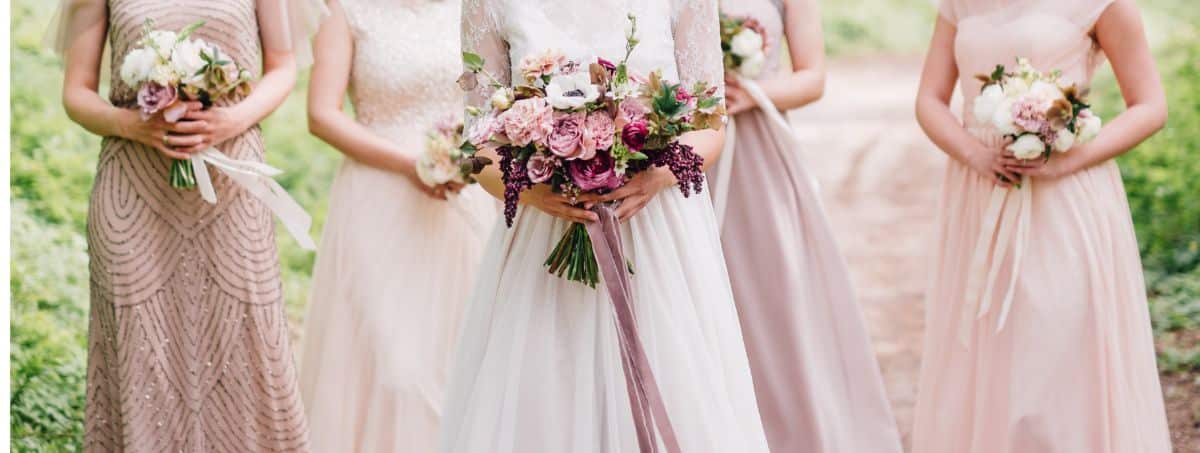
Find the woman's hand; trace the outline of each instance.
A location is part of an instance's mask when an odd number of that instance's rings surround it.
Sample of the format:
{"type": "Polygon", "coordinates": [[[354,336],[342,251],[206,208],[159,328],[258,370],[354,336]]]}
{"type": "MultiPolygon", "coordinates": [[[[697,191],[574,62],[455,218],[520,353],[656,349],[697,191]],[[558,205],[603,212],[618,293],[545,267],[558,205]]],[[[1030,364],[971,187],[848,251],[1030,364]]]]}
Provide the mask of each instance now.
{"type": "Polygon", "coordinates": [[[726,107],[728,114],[734,115],[755,109],[757,105],[753,99],[740,85],[734,77],[726,77],[725,95],[726,107]]]}
{"type": "Polygon", "coordinates": [[[552,216],[577,223],[588,224],[600,220],[598,215],[586,209],[579,207],[579,204],[584,202],[582,198],[574,200],[565,195],[552,192],[547,184],[539,184],[521,193],[521,203],[534,207],[552,216]]]}
{"type": "Polygon", "coordinates": [[[189,110],[177,125],[181,132],[180,136],[169,139],[171,145],[177,151],[189,154],[201,151],[220,144],[243,133],[253,124],[245,119],[243,115],[239,115],[236,107],[212,107],[205,109],[198,103],[189,103],[189,110]]]}
{"type": "Polygon", "coordinates": [[[431,198],[444,201],[448,199],[449,194],[458,194],[466,185],[456,182],[449,182],[434,186],[430,186],[424,183],[415,173],[411,175],[407,172],[402,174],[420,191],[431,198]]]}
{"type": "Polygon", "coordinates": [[[1005,167],[1010,171],[1025,176],[1036,178],[1056,179],[1077,171],[1074,161],[1072,152],[1062,153],[1053,153],[1049,159],[1018,160],[1006,151],[1006,160],[1005,167]]]}
{"type": "Polygon", "coordinates": [[[180,160],[188,159],[190,153],[178,147],[195,141],[194,134],[205,126],[203,124],[181,123],[170,123],[164,120],[162,115],[155,115],[148,119],[143,120],[140,113],[135,110],[120,110],[117,116],[116,128],[118,136],[153,148],[169,158],[180,160]]]}
{"type": "Polygon", "coordinates": [[[1005,188],[1011,188],[1021,180],[1020,173],[1013,170],[1009,166],[1025,165],[1030,162],[1017,159],[1005,150],[989,148],[980,143],[976,142],[978,146],[966,155],[966,163],[972,170],[990,180],[996,185],[1005,188]]]}
{"type": "Polygon", "coordinates": [[[610,193],[597,197],[588,197],[582,201],[586,203],[621,201],[614,213],[623,222],[632,217],[639,212],[662,190],[676,184],[676,179],[667,167],[658,167],[643,172],[636,175],[620,188],[610,193]]]}

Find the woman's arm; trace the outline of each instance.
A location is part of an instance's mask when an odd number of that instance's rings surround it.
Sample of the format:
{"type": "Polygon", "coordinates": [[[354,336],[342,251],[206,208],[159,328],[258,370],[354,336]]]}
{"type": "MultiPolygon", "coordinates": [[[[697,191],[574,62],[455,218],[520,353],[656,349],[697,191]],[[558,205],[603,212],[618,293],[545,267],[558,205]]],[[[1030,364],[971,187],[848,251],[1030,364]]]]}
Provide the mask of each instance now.
{"type": "Polygon", "coordinates": [[[1146,40],[1140,14],[1133,0],[1116,0],[1100,17],[1094,29],[1097,41],[1109,59],[1127,107],[1125,111],[1110,121],[1093,141],[1077,146],[1069,152],[1055,155],[1042,167],[1021,170],[1031,176],[1058,177],[1086,169],[1114,158],[1130,150],[1162,128],[1167,120],[1167,103],[1157,68],[1146,40]]]}
{"type": "Polygon", "coordinates": [[[959,76],[953,50],[956,27],[943,17],[939,16],[925,61],[916,101],[916,115],[918,122],[928,137],[944,152],[952,158],[967,165],[978,173],[992,180],[998,185],[1005,187],[1011,186],[1010,182],[1019,180],[1015,173],[1004,166],[1008,159],[997,149],[990,149],[966,131],[958,119],[951,110],[949,105],[959,76]]]}
{"type": "MultiPolygon", "coordinates": [[[[787,0],[784,11],[784,33],[793,71],[788,74],[760,81],[759,85],[778,110],[784,111],[801,107],[820,99],[824,93],[826,71],[824,45],[820,15],[820,8],[817,0],[787,0]]],[[[734,81],[728,80],[727,92],[730,114],[736,114],[759,107],[734,81]]]]}

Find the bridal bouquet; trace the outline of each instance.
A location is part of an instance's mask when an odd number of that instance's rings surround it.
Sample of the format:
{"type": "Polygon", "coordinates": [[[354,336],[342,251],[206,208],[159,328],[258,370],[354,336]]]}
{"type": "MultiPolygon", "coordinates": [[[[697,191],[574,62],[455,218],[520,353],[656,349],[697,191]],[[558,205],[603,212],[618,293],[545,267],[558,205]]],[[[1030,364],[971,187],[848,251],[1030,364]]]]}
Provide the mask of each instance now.
{"type": "Polygon", "coordinates": [[[747,78],[753,79],[761,74],[766,58],[765,52],[767,44],[765,28],[756,19],[743,17],[735,17],[721,14],[720,21],[721,46],[723,52],[725,68],[747,78]]]}
{"type": "Polygon", "coordinates": [[[477,149],[469,141],[465,141],[463,137],[464,124],[452,117],[438,122],[428,134],[424,151],[417,159],[416,168],[418,178],[428,186],[433,187],[449,183],[468,184],[475,182],[474,176],[491,164],[490,159],[475,155],[477,149]]]}
{"type": "MultiPolygon", "coordinates": [[[[465,83],[474,85],[480,72],[487,76],[494,91],[486,108],[468,112],[476,117],[467,139],[476,146],[494,146],[501,158],[500,166],[505,184],[505,218],[510,227],[515,217],[519,194],[537,184],[548,184],[553,191],[574,197],[584,194],[605,194],[623,186],[633,175],[651,168],[667,166],[676,177],[685,196],[703,189],[702,159],[689,146],[678,142],[679,136],[690,131],[719,127],[725,111],[717,88],[701,82],[689,87],[663,79],[660,70],[644,76],[633,74],[626,63],[637,44],[635,19],[631,14],[624,59],[616,64],[601,58],[583,61],[572,61],[556,49],[525,57],[520,63],[521,80],[509,89],[484,70],[482,57],[464,53],[465,83]]],[[[595,287],[600,274],[586,226],[576,223],[568,229],[545,263],[552,274],[595,287]]]]}
{"type": "Polygon", "coordinates": [[[1035,70],[1026,58],[1018,58],[1016,72],[1007,72],[1005,65],[998,65],[990,75],[977,76],[984,84],[981,94],[974,100],[973,113],[980,124],[992,124],[997,131],[1013,141],[1006,147],[1019,159],[1049,158],[1053,152],[1066,152],[1076,144],[1089,141],[1099,133],[1103,121],[1090,110],[1085,98],[1086,92],[1073,85],[1062,87],[1059,72],[1043,73],[1035,70]]]}
{"type": "MultiPolygon", "coordinates": [[[[164,120],[171,123],[179,121],[187,111],[185,101],[198,101],[207,106],[215,101],[232,93],[245,96],[250,90],[251,73],[239,66],[221,52],[219,47],[199,39],[190,39],[191,33],[205,25],[203,21],[194,22],[178,32],[156,29],[153,21],[148,19],[143,25],[143,36],[135,48],[129,51],[123,59],[119,74],[124,84],[137,89],[137,101],[144,120],[160,113],[164,120]]],[[[177,160],[172,163],[169,180],[173,187],[186,189],[196,187],[196,179],[191,161],[177,160]]]]}

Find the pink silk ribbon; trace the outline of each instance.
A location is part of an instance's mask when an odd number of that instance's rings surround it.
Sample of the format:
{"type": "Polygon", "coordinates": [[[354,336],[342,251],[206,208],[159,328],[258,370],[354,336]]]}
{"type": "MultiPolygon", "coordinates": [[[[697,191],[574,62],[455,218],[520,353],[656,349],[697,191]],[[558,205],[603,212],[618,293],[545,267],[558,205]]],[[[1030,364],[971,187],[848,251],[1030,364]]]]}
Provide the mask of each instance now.
{"type": "Polygon", "coordinates": [[[601,273],[610,295],[616,320],[624,374],[641,453],[651,453],[659,451],[655,436],[655,426],[662,440],[666,453],[682,453],[671,424],[663,399],[639,336],[632,306],[633,298],[619,231],[619,221],[610,205],[600,203],[591,209],[601,219],[586,226],[601,273]]]}

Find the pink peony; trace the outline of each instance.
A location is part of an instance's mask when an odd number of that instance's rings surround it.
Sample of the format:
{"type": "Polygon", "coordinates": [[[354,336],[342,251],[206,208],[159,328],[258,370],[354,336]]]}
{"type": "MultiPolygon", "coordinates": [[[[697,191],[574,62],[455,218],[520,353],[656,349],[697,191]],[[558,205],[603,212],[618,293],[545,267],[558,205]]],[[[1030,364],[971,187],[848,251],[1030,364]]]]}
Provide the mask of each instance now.
{"type": "Polygon", "coordinates": [[[580,144],[583,137],[586,119],[586,113],[580,110],[579,112],[563,113],[556,112],[554,116],[553,129],[547,138],[547,146],[553,154],[565,159],[570,160],[581,158],[586,152],[580,144]]]}
{"type": "Polygon", "coordinates": [[[476,146],[481,147],[488,142],[498,138],[497,135],[503,132],[502,125],[495,113],[489,112],[489,113],[476,119],[470,123],[467,132],[467,140],[476,146]]]}
{"type": "Polygon", "coordinates": [[[613,190],[620,187],[623,183],[623,178],[615,172],[613,159],[606,153],[599,153],[592,159],[571,161],[567,163],[569,176],[574,184],[584,191],[613,190]]]}
{"type": "Polygon", "coordinates": [[[172,108],[168,118],[165,111],[179,100],[178,93],[175,87],[171,85],[160,85],[154,82],[149,82],[143,84],[139,89],[137,95],[137,103],[141,109],[142,119],[147,119],[160,111],[164,111],[164,117],[170,122],[175,122],[186,112],[186,108],[182,109],[182,113],[176,109],[172,108]]]}
{"type": "Polygon", "coordinates": [[[630,123],[642,121],[650,111],[648,107],[639,101],[631,99],[626,99],[619,104],[615,124],[616,128],[621,128],[630,123]]]}
{"type": "Polygon", "coordinates": [[[527,56],[521,60],[520,65],[522,75],[527,81],[532,81],[556,72],[560,66],[566,63],[566,58],[563,53],[555,49],[547,49],[541,53],[527,56]]]}
{"type": "Polygon", "coordinates": [[[644,120],[628,123],[622,130],[622,142],[629,148],[636,151],[640,151],[644,148],[649,132],[647,124],[644,120]]]}
{"type": "Polygon", "coordinates": [[[543,141],[553,130],[553,111],[543,98],[529,98],[515,102],[511,108],[500,115],[497,119],[501,124],[505,134],[510,142],[514,145],[521,147],[537,142],[543,141]]]}
{"type": "Polygon", "coordinates": [[[583,133],[581,144],[585,150],[607,150],[613,145],[614,141],[615,128],[613,120],[605,110],[598,110],[591,113],[587,116],[583,133]]]}
{"type": "Polygon", "coordinates": [[[540,153],[536,153],[528,159],[526,164],[527,170],[527,176],[532,183],[539,184],[547,181],[552,177],[557,166],[557,162],[554,157],[545,155],[540,153]]]}
{"type": "Polygon", "coordinates": [[[1034,132],[1041,132],[1049,128],[1049,123],[1046,116],[1046,107],[1043,103],[1036,100],[1025,98],[1017,101],[1012,108],[1013,123],[1025,131],[1034,132]]]}

